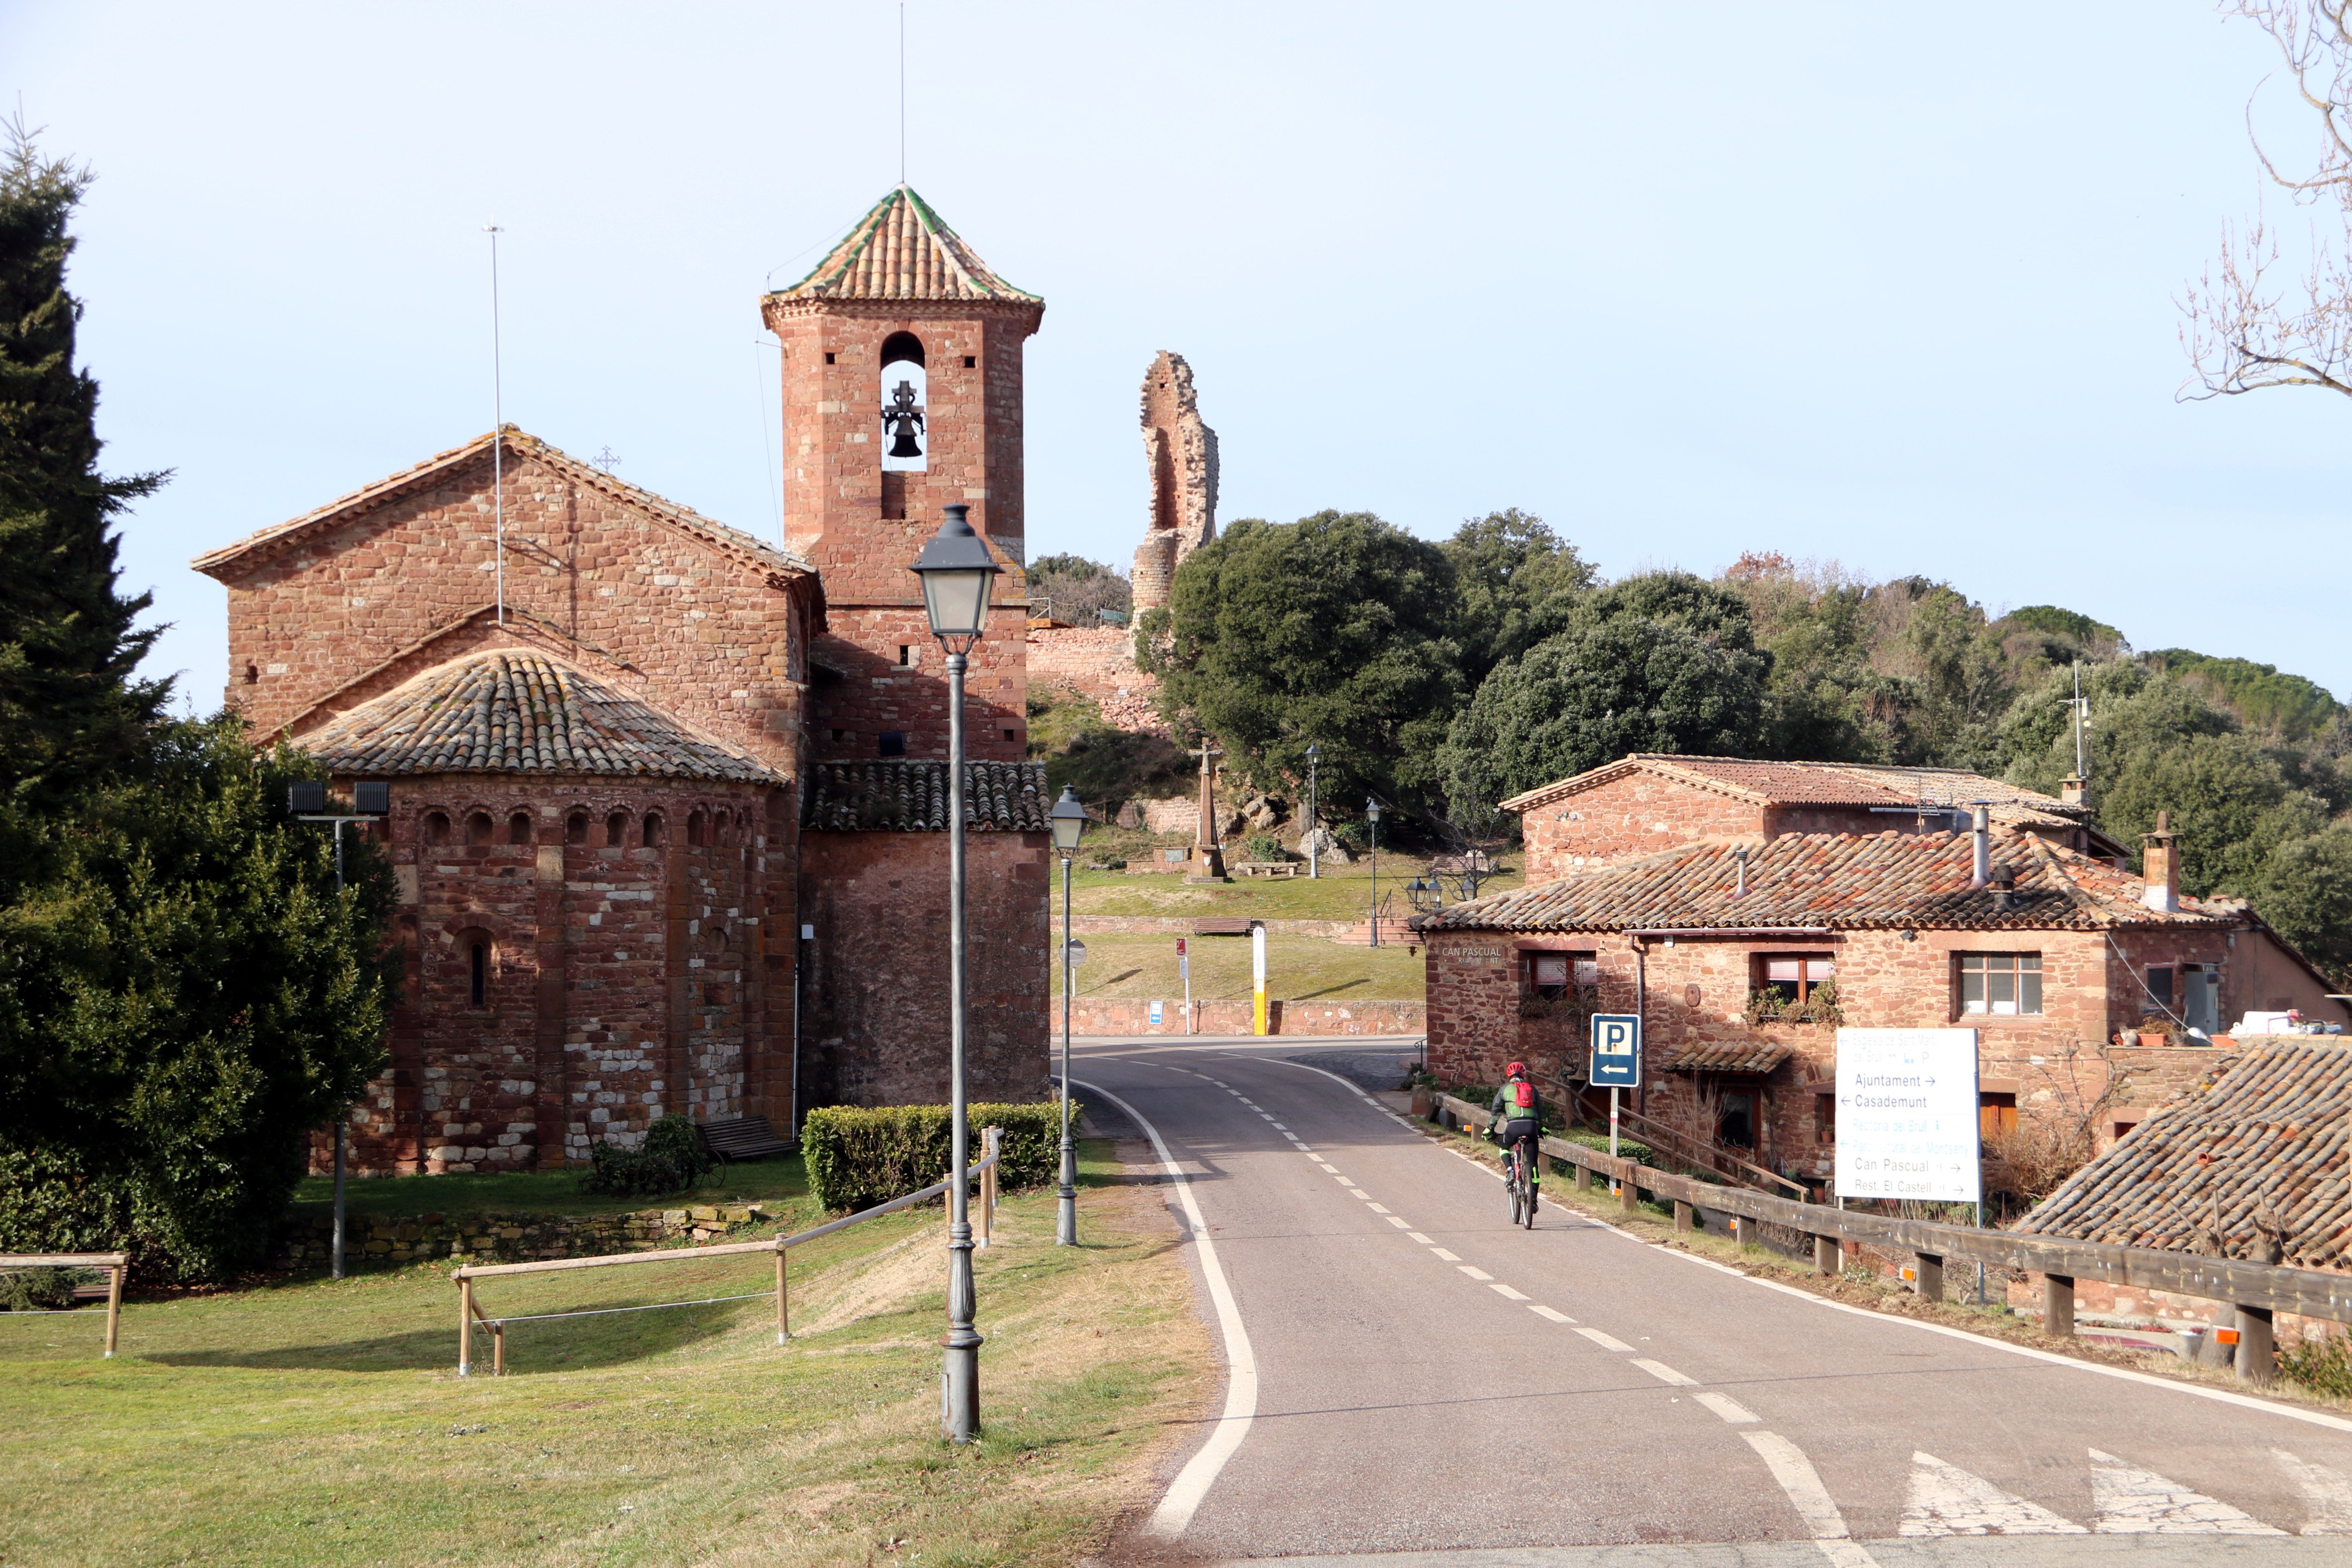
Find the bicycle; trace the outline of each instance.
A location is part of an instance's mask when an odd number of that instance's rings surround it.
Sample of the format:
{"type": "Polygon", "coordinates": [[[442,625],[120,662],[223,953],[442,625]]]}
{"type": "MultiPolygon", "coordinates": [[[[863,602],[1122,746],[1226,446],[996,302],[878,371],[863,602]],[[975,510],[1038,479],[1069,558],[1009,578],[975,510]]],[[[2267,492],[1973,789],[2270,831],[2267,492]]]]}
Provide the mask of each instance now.
{"type": "Polygon", "coordinates": [[[1505,1150],[1504,1160],[1507,1187],[1510,1198],[1513,1225],[1532,1230],[1535,1221],[1538,1195],[1531,1179],[1524,1143],[1514,1142],[1505,1150]]]}

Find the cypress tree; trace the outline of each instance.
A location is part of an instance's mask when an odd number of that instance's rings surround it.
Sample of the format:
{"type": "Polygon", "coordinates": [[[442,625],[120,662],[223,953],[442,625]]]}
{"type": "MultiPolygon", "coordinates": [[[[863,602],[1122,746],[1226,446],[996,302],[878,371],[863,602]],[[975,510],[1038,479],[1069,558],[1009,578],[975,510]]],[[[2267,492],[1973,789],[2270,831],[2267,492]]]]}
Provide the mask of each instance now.
{"type": "Polygon", "coordinates": [[[139,679],[135,668],[158,632],[133,625],[152,600],[117,593],[117,543],[110,524],[129,501],[158,488],[164,474],[109,478],[98,471],[97,382],[74,363],[80,305],[66,289],[66,268],[74,246],[68,221],[91,181],[88,170],[42,157],[22,121],[10,121],[0,153],[0,805],[39,815],[54,810],[133,756],[168,694],[169,682],[139,679]]]}

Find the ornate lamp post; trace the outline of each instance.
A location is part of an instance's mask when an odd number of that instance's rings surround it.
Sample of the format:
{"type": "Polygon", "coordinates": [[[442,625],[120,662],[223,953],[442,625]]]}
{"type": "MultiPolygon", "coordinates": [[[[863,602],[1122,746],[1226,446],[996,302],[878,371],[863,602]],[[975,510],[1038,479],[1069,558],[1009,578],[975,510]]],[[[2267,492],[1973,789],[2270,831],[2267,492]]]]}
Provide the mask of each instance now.
{"type": "Polygon", "coordinates": [[[912,567],[921,584],[929,627],[945,650],[949,684],[950,763],[951,1144],[949,1194],[950,1232],[949,1331],[945,1338],[944,1429],[950,1442],[972,1442],[980,1428],[978,1352],[983,1339],[977,1331],[968,1199],[969,1139],[966,1085],[965,779],[964,687],[969,650],[984,633],[993,577],[1002,570],[969,524],[966,505],[945,506],[943,524],[912,567]]]}
{"type": "Polygon", "coordinates": [[[1061,859],[1064,887],[1064,954],[1063,975],[1064,1010],[1061,1085],[1061,1131],[1056,1245],[1076,1245],[1075,1200],[1076,1163],[1070,1115],[1071,1018],[1074,962],[1071,893],[1072,862],[1087,824],[1086,810],[1076,795],[1074,785],[1067,785],[1049,814],[1053,841],[1061,859]]]}
{"type": "Polygon", "coordinates": [[[1371,887],[1371,933],[1370,945],[1375,948],[1380,945],[1379,918],[1380,909],[1377,884],[1377,831],[1381,815],[1381,807],[1376,798],[1368,800],[1367,816],[1370,826],[1370,851],[1371,887]]]}

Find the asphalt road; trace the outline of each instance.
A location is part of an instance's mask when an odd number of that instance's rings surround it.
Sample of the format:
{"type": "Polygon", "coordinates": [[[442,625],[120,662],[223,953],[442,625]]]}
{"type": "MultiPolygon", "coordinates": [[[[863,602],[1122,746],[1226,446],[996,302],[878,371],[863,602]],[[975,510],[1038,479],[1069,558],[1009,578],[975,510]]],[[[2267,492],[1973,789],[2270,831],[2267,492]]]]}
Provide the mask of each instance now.
{"type": "Polygon", "coordinates": [[[1501,1184],[1486,1168],[1433,1142],[1351,1082],[1285,1058],[1317,1057],[1314,1047],[1154,1041],[1086,1047],[1072,1073],[1097,1127],[1118,1131],[1123,1100],[1187,1180],[1167,1185],[1228,1371],[1224,1406],[1172,1463],[1166,1497],[1112,1561],[1351,1560],[1374,1554],[1391,1568],[1729,1567],[1935,1563],[2352,1564],[2352,1419],[2302,1416],[2247,1394],[2218,1397],[1843,1307],[1634,1238],[1547,1205],[1533,1232],[1512,1228],[1501,1184]]]}

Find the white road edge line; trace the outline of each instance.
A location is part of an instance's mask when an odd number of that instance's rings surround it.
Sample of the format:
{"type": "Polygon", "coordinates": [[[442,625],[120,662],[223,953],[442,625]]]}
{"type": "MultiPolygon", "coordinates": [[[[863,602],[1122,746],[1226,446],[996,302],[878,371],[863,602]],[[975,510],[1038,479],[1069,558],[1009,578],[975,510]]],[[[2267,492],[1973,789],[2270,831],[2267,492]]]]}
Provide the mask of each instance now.
{"type": "Polygon", "coordinates": [[[1764,1460],[1816,1542],[1836,1568],[1877,1568],[1876,1560],[1852,1538],[1843,1517],[1809,1459],[1793,1443],[1770,1432],[1745,1432],[1740,1435],[1764,1460]]]}
{"type": "Polygon", "coordinates": [[[1190,1182],[1153,1124],[1127,1102],[1101,1087],[1072,1079],[1074,1083],[1116,1106],[1144,1130],[1172,1182],[1190,1226],[1215,1310],[1228,1359],[1228,1389],[1223,1411],[1206,1443],[1181,1469],[1143,1528],[1148,1534],[1173,1538],[1181,1535],[1253,1423],[1258,1390],[1258,1375],[1251,1343],[1190,1182]]]}

